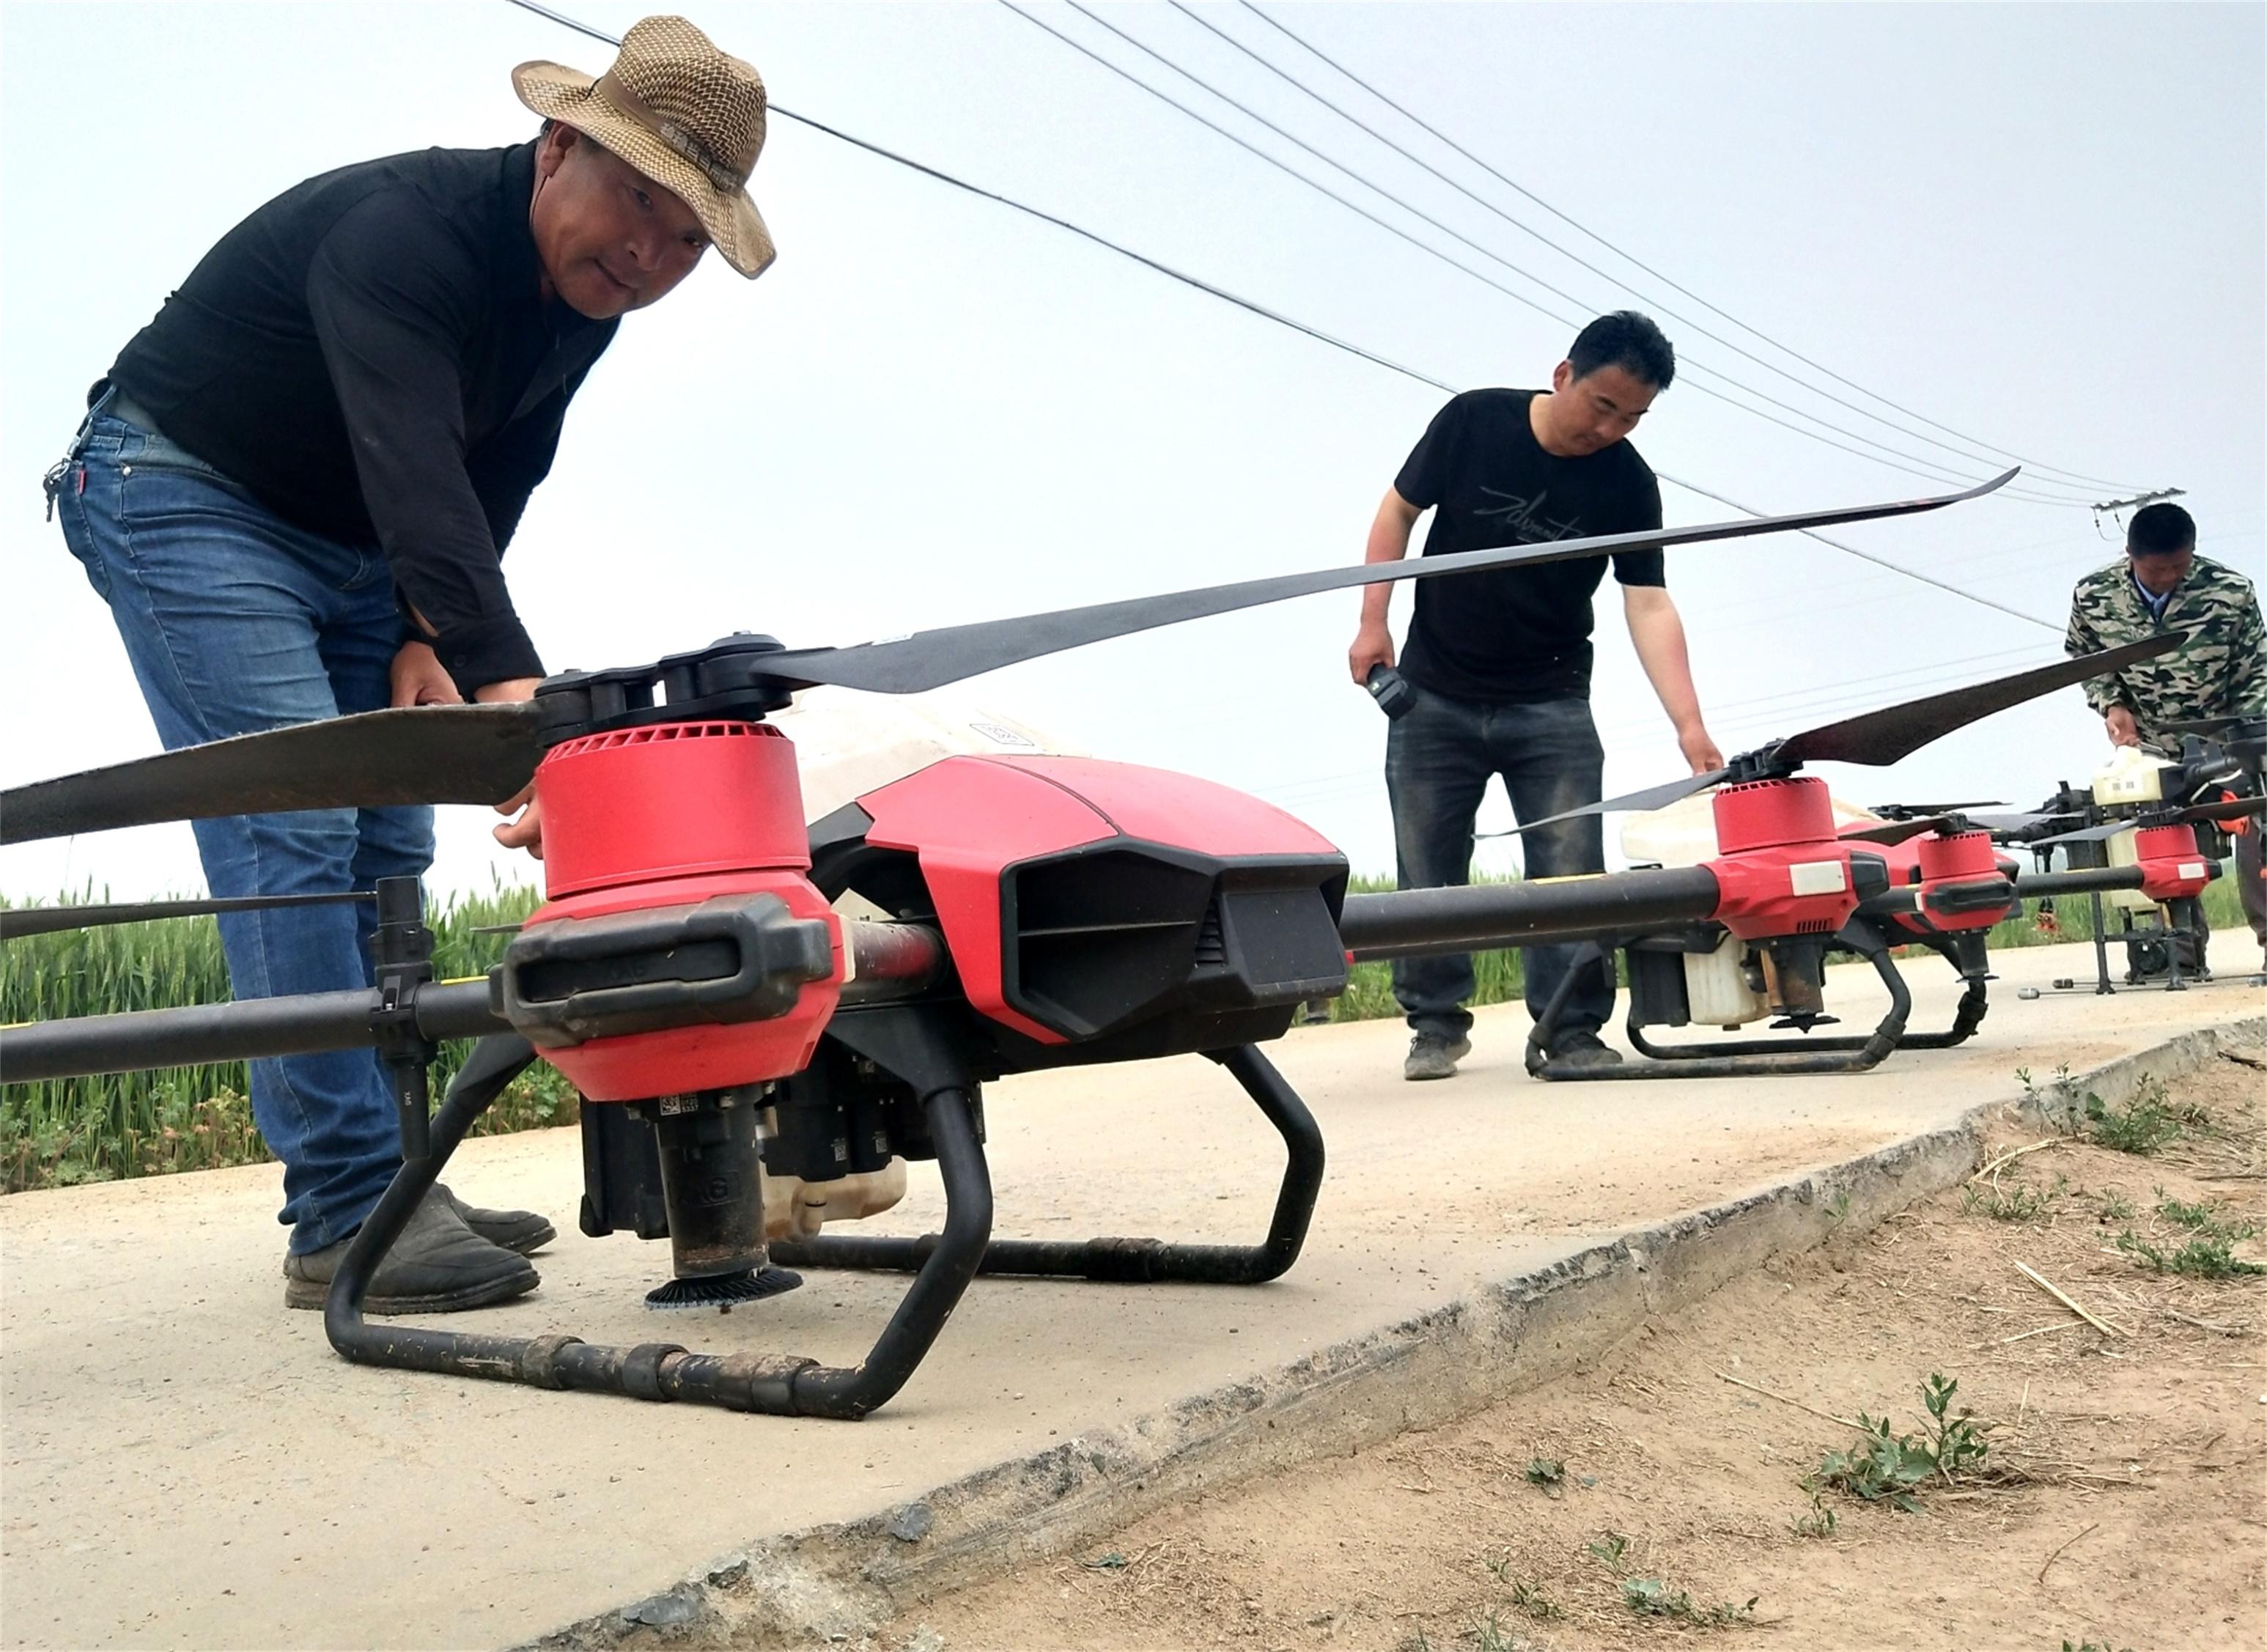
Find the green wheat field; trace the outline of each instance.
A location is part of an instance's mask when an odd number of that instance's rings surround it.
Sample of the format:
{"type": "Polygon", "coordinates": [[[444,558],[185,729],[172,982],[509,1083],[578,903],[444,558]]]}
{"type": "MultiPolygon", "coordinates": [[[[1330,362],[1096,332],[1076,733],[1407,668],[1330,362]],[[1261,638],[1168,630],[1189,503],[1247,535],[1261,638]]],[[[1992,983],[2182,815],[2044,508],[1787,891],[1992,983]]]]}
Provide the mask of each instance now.
{"type": "MultiPolygon", "coordinates": [[[[0,1086],[0,1193],[260,1162],[268,1157],[251,1120],[245,1068],[240,1064],[0,1086]]],[[[230,995],[216,921],[205,918],[117,926],[28,938],[0,945],[0,1026],[39,1019],[221,1002],[230,995]]],[[[497,961],[507,935],[478,930],[519,922],[540,900],[533,887],[499,885],[484,894],[453,897],[429,917],[437,937],[436,973],[440,980],[478,975],[497,961]]],[[[539,1064],[517,1083],[483,1119],[478,1133],[494,1134],[573,1122],[578,1098],[556,1070],[539,1064]]],[[[2088,903],[2065,900],[2051,931],[2028,913],[1992,931],[1992,945],[2007,947],[2091,938],[2088,903]]],[[[1375,1019],[1397,1015],[1386,965],[1356,966],[1346,993],[1331,1004],[1333,1021],[1375,1019]]],[[[1497,951],[1477,957],[1478,1005],[1515,1000],[1523,993],[1518,953],[1497,951]]],[[[2225,876],[2207,888],[2205,906],[2215,932],[2242,929],[2234,883],[2225,876]]],[[[468,1046],[445,1046],[435,1076],[437,1092],[468,1046]]],[[[1390,879],[1356,878],[1358,892],[1390,889],[1390,879]]],[[[106,897],[90,889],[65,900],[96,901],[106,897]]]]}

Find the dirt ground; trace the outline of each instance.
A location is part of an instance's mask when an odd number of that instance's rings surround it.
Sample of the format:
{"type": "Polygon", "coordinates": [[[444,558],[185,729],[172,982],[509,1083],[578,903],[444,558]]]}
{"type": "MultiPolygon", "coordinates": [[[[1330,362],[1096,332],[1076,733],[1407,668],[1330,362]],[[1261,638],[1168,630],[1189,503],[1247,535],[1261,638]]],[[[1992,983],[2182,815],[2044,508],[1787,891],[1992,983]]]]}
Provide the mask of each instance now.
{"type": "MultiPolygon", "coordinates": [[[[1651,1324],[1590,1368],[1462,1422],[1235,1490],[1136,1524],[1074,1556],[914,1608],[871,1643],[875,1652],[1076,1648],[1625,1648],[1705,1640],[1718,1646],[2187,1648],[2267,1646],[2267,1279],[2161,1274],[2117,1243],[2125,1234],[2169,1257],[2195,1240],[2267,1225],[2266,1065],[2227,1055],[2170,1088],[2157,1118],[2185,1119],[2177,1136],[2146,1156],[2007,1126],[1984,1160],[2051,1138],[1979,1180],[1728,1288],[1692,1311],[1651,1324]],[[1958,1380],[1952,1407],[1992,1423],[1983,1467],[1918,1487],[1916,1513],[1806,1484],[1828,1453],[1856,1443],[1860,1412],[1917,1435],[1926,1420],[1919,1388],[1933,1372],[1958,1380]],[[2016,1267],[2020,1261],[2114,1329],[2087,1325],[2016,1267]]],[[[2256,1235],[2233,1245],[2238,1263],[2267,1260],[2256,1235]]]]}

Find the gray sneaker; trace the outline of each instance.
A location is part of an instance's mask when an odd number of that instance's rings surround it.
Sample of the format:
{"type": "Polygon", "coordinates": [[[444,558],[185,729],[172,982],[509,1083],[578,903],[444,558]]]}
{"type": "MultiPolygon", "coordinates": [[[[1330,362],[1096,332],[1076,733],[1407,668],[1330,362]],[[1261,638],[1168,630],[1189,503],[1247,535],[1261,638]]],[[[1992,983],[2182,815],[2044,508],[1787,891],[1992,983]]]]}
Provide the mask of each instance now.
{"type": "Polygon", "coordinates": [[[468,1206],[444,1184],[437,1184],[433,1191],[453,1209],[473,1232],[482,1239],[523,1256],[540,1249],[556,1237],[556,1230],[549,1220],[532,1211],[499,1210],[468,1206]]]}
{"type": "Polygon", "coordinates": [[[1620,1064],[1623,1059],[1619,1053],[1604,1044],[1596,1033],[1585,1030],[1575,1030],[1562,1034],[1555,1040],[1549,1057],[1544,1065],[1546,1070],[1563,1072],[1571,1070],[1607,1067],[1620,1064]]]}
{"type": "Polygon", "coordinates": [[[1442,1080],[1455,1075],[1457,1061],[1471,1053],[1470,1039],[1460,1034],[1451,1039],[1437,1033],[1420,1032],[1413,1037],[1404,1066],[1405,1081],[1442,1080]]]}
{"type": "MultiPolygon", "coordinates": [[[[363,1303],[366,1311],[381,1315],[455,1311],[492,1305],[525,1295],[540,1281],[536,1269],[524,1259],[475,1235],[437,1187],[427,1194],[376,1274],[363,1303]]],[[[288,1308],[321,1310],[336,1271],[351,1242],[351,1236],[317,1252],[285,1257],[288,1308]]]]}

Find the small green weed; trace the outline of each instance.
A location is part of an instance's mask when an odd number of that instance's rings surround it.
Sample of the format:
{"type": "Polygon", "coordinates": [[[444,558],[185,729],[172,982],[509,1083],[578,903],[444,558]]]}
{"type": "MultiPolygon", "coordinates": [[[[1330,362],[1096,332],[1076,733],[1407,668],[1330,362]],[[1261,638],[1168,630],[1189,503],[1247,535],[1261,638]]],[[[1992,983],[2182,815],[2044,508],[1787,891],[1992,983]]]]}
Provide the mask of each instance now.
{"type": "Polygon", "coordinates": [[[1543,1592],[1538,1584],[1530,1580],[1520,1580],[1511,1583],[1513,1604],[1528,1616],[1539,1621],[1554,1620],[1563,1616],[1562,1610],[1543,1592]]]}
{"type": "Polygon", "coordinates": [[[1530,1483],[1555,1494],[1564,1488],[1565,1469],[1562,1460],[1544,1458],[1538,1456],[1530,1459],[1524,1469],[1524,1478],[1530,1483]]]}
{"type": "Polygon", "coordinates": [[[2201,1231],[2176,1250],[2167,1252],[2128,1229],[2119,1234],[2116,1247],[2156,1272],[2216,1281],[2267,1274],[2267,1266],[2234,1256],[2232,1246],[2237,1238],[2249,1236],[2250,1230],[2201,1231]]]}
{"type": "Polygon", "coordinates": [[[2100,1195],[2099,1219],[2103,1223],[2131,1221],[2136,1214],[2134,1204],[2114,1189],[2103,1189],[2100,1195]]]}
{"type": "Polygon", "coordinates": [[[1625,1604],[1641,1615],[1674,1619],[1699,1626],[1722,1626],[1750,1619],[1758,1597],[1751,1597],[1743,1605],[1725,1602],[1706,1606],[1697,1606],[1687,1591],[1671,1590],[1663,1580],[1650,1578],[1624,1579],[1620,1589],[1625,1604]]]}
{"type": "Polygon", "coordinates": [[[2010,1188],[1971,1184],[1963,1189],[1963,1209],[1968,1214],[1983,1215],[1998,1222],[2018,1222],[2042,1221],[2051,1215],[2058,1200],[2064,1196],[2065,1186],[2059,1181],[2054,1189],[2043,1190],[2028,1183],[2018,1183],[2010,1188]]]}
{"type": "Polygon", "coordinates": [[[1838,1224],[1846,1220],[1851,1206],[1850,1196],[1846,1189],[1837,1193],[1824,1206],[1824,1214],[1829,1223],[1838,1224]]]}
{"type": "Polygon", "coordinates": [[[1602,1533],[1602,1539],[1586,1544],[1586,1552],[1618,1571],[1621,1568],[1631,1541],[1627,1535],[1609,1531],[1602,1533]]]}
{"type": "Polygon", "coordinates": [[[1810,1484],[1814,1493],[1823,1487],[1842,1490],[1865,1501],[1886,1501],[1904,1512],[1919,1512],[1915,1492],[1934,1478],[1951,1483],[1982,1468],[1989,1454],[1988,1423],[1978,1422],[1965,1407],[1954,1416],[1950,1409],[1958,1382],[1933,1373],[1920,1391],[1928,1416],[1919,1435],[1897,1434],[1887,1417],[1876,1420],[1860,1413],[1862,1437],[1853,1448],[1827,1453],[1810,1484]]]}
{"type": "Polygon", "coordinates": [[[2249,1225],[2234,1230],[2218,1222],[2214,1206],[2209,1202],[2184,1202],[2168,1196],[2161,1186],[2154,1190],[2158,1196],[2156,1209],[2159,1215],[2177,1226],[2190,1230],[2225,1233],[2234,1240],[2251,1237],[2256,1230],[2249,1225]]]}
{"type": "Polygon", "coordinates": [[[1832,1537],[1838,1524],[1838,1518],[1834,1510],[1826,1505],[1821,1491],[1815,1489],[1811,1492],[1811,1511],[1791,1521],[1790,1531],[1796,1538],[1822,1538],[1832,1537]]]}
{"type": "MultiPolygon", "coordinates": [[[[2066,1638],[2061,1641],[2061,1652],[2113,1652],[2110,1643],[2104,1641],[2098,1642],[2089,1637],[2075,1643],[2066,1638]]],[[[2117,1648],[2116,1652],[2132,1652],[2132,1648],[2117,1648]]]]}
{"type": "MultiPolygon", "coordinates": [[[[2169,1104],[2163,1083],[2153,1076],[2142,1078],[2124,1110],[2113,1109],[2091,1091],[2085,1098],[2083,1111],[2088,1139],[2105,1149],[2140,1156],[2153,1156],[2183,1134],[2183,1113],[2169,1104]]],[[[2202,1116],[2199,1109],[2187,1109],[2191,1121],[2202,1116]]]]}

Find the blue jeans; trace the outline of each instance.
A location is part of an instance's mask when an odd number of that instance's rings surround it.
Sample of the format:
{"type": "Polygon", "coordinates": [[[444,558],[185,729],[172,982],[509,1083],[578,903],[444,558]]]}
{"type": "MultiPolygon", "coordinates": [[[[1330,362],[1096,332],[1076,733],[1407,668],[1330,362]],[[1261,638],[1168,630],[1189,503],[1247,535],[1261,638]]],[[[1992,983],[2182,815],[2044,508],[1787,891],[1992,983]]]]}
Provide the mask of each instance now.
{"type": "MultiPolygon", "coordinates": [[[[1397,841],[1398,886],[1405,889],[1461,885],[1469,883],[1476,816],[1491,775],[1502,775],[1516,818],[1523,823],[1598,801],[1602,795],[1603,751],[1586,699],[1491,707],[1454,700],[1412,685],[1416,695],[1411,710],[1389,724],[1385,773],[1397,841]]],[[[1461,954],[1398,959],[1392,964],[1395,994],[1412,1029],[1455,1039],[1468,1032],[1473,1017],[1463,1007],[1476,988],[1471,957],[1461,954]]],[[[1603,871],[1603,820],[1594,814],[1522,837],[1524,876],[1540,878],[1603,871]]],[[[1597,1031],[1613,1013],[1616,987],[1610,973],[1588,966],[1561,1010],[1556,1032],[1597,1031]]],[[[1576,943],[1522,948],[1527,1008],[1537,1017],[1574,962],[1576,943]]]]}
{"type": "MultiPolygon", "coordinates": [[[[389,705],[391,661],[407,637],[383,554],[331,542],[286,524],[229,479],[167,439],[114,415],[106,393],[80,429],[55,491],[66,542],[114,616],[162,744],[169,749],[389,705]]],[[[323,1248],[359,1228],[401,1161],[392,1093],[373,1052],[354,1051],[257,1061],[251,1064],[251,1107],[268,1147],[285,1165],[283,1212],[294,1253],[323,1248]]],[[[194,827],[207,883],[214,897],[371,890],[381,876],[422,875],[433,858],[432,810],[413,807],[268,814],[195,821],[194,827]]],[[[373,905],[356,903],[223,915],[218,921],[234,995],[238,999],[366,988],[372,984],[373,905]]]]}

